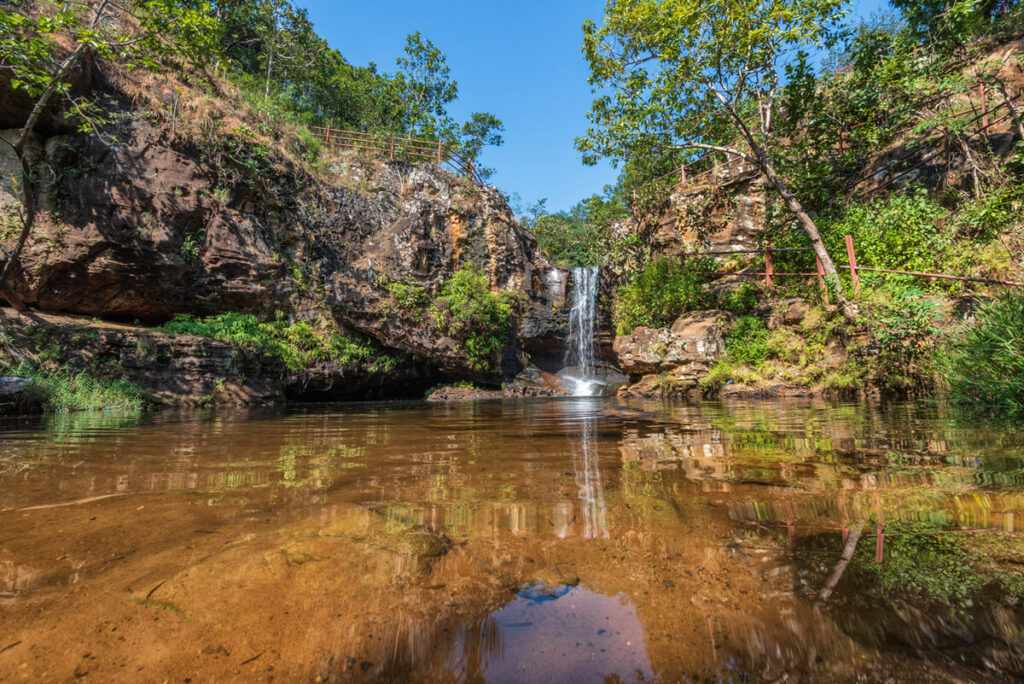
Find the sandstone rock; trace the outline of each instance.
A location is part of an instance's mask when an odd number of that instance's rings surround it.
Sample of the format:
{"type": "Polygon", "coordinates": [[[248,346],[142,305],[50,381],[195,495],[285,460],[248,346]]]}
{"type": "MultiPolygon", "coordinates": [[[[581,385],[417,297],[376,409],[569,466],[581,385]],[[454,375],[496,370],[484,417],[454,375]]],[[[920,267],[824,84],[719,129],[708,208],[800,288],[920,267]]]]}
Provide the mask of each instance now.
{"type": "Polygon", "coordinates": [[[332,177],[313,177],[284,158],[269,158],[268,167],[253,170],[217,148],[202,151],[180,142],[142,116],[127,116],[112,145],[95,136],[55,136],[39,141],[43,163],[63,171],[42,199],[38,227],[15,267],[16,295],[24,304],[48,311],[160,323],[177,313],[207,315],[229,312],[252,313],[266,320],[278,314],[329,315],[341,326],[367,334],[396,352],[417,356],[432,364],[438,373],[494,384],[514,376],[521,368],[519,348],[559,356],[564,349],[565,291],[550,283],[552,268],[537,252],[535,238],[518,224],[500,192],[452,176],[434,165],[365,159],[343,154],[332,177]],[[472,264],[486,274],[492,288],[516,292],[521,303],[522,325],[510,338],[501,369],[478,370],[470,365],[456,342],[437,332],[431,316],[396,308],[387,285],[397,282],[421,288],[432,298],[457,269],[472,264]]]}
{"type": "Polygon", "coordinates": [[[432,390],[426,398],[427,402],[446,402],[500,399],[504,397],[503,391],[497,390],[492,390],[469,387],[445,386],[432,390]]]}
{"type": "Polygon", "coordinates": [[[733,316],[728,312],[713,310],[692,312],[678,318],[670,328],[653,329],[639,326],[631,335],[617,337],[614,346],[622,370],[632,377],[671,371],[674,378],[681,380],[688,378],[693,381],[699,379],[724,352],[724,332],[733,316]]]}

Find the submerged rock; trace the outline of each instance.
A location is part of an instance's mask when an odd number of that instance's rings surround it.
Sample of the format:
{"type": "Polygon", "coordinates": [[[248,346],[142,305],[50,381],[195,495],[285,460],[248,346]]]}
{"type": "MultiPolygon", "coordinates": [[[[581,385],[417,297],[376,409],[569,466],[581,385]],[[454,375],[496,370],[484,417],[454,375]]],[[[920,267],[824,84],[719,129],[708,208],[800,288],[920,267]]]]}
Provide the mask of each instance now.
{"type": "Polygon", "coordinates": [[[0,415],[20,415],[32,413],[37,413],[42,410],[42,394],[37,391],[31,378],[19,376],[0,376],[0,415]]]}

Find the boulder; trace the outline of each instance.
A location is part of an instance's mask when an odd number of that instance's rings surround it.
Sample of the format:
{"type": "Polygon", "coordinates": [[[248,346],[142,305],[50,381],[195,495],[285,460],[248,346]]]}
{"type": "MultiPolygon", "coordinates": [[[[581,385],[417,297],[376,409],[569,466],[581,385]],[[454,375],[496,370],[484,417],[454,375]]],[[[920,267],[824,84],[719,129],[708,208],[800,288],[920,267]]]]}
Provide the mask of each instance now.
{"type": "Polygon", "coordinates": [[[732,313],[716,310],[690,312],[677,319],[670,328],[636,328],[631,335],[616,337],[614,347],[621,369],[633,379],[650,374],[669,373],[680,382],[695,382],[705,375],[709,367],[724,354],[724,333],[732,319],[732,313]]]}
{"type": "Polygon", "coordinates": [[[20,415],[41,412],[43,395],[35,388],[35,384],[31,378],[20,376],[0,376],[0,415],[20,415]]]}

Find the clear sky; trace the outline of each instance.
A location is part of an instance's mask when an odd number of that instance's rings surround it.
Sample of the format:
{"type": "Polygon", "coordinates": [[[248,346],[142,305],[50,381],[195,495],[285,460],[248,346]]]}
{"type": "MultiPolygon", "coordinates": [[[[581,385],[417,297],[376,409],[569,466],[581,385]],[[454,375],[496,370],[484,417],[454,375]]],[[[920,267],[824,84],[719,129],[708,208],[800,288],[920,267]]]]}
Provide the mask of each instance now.
{"type": "MultiPolygon", "coordinates": [[[[602,191],[603,186],[614,182],[617,172],[607,162],[595,167],[584,167],[573,145],[574,138],[584,133],[591,96],[587,68],[581,52],[583,20],[602,18],[605,0],[362,0],[358,1],[298,0],[296,4],[307,8],[318,32],[351,63],[362,66],[374,61],[382,72],[393,73],[407,35],[418,30],[446,54],[461,96],[449,110],[462,122],[474,111],[489,111],[505,122],[504,147],[485,149],[482,162],[497,171],[490,181],[506,193],[517,193],[525,204],[548,197],[548,210],[568,209],[580,199],[602,191]]],[[[857,0],[854,11],[863,17],[885,4],[883,0],[857,0]]]]}

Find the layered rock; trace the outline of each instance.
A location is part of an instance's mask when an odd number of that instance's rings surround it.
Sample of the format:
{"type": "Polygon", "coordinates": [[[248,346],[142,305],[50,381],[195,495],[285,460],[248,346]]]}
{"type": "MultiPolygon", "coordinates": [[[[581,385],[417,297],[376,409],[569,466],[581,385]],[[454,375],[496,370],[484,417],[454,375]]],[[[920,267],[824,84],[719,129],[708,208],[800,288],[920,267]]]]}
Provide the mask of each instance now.
{"type": "MultiPolygon", "coordinates": [[[[564,333],[564,293],[547,282],[552,269],[538,254],[534,237],[520,227],[499,191],[456,178],[431,164],[370,160],[351,154],[338,157],[329,171],[314,175],[302,165],[241,133],[214,140],[183,136],[133,113],[108,137],[57,134],[33,141],[37,167],[60,170],[42,198],[38,226],[15,269],[15,303],[47,311],[159,323],[178,313],[208,315],[230,312],[252,313],[263,319],[327,317],[340,327],[365,333],[395,352],[414,355],[432,364],[438,376],[467,378],[494,384],[522,369],[521,348],[558,353],[564,333]],[[457,270],[470,265],[485,273],[492,289],[516,292],[520,311],[501,365],[482,369],[470,364],[458,342],[439,333],[429,312],[402,310],[388,288],[395,283],[420,288],[431,299],[457,270]]],[[[6,206],[14,203],[13,187],[0,188],[6,206]]]]}
{"type": "Polygon", "coordinates": [[[723,311],[711,310],[690,312],[677,319],[670,328],[637,327],[630,335],[617,337],[613,346],[623,372],[629,375],[634,384],[619,391],[619,395],[625,397],[661,396],[667,394],[683,393],[695,387],[700,379],[705,376],[710,368],[725,352],[724,333],[732,319],[732,314],[723,311]]]}

